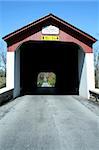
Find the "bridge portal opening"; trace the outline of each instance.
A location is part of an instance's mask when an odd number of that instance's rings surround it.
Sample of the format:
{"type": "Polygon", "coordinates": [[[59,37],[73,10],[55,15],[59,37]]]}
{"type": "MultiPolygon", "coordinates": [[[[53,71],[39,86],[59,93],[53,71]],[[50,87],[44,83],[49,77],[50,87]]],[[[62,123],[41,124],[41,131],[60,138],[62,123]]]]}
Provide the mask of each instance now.
{"type": "Polygon", "coordinates": [[[73,43],[60,42],[50,41],[31,41],[24,43],[20,48],[20,92],[22,95],[27,94],[73,94],[79,94],[79,82],[78,63],[78,46],[73,43]],[[55,77],[55,86],[53,87],[39,87],[37,83],[37,81],[39,73],[54,73],[55,77]]]}
{"type": "Polygon", "coordinates": [[[56,80],[56,76],[55,73],[51,72],[41,72],[38,74],[37,81],[37,87],[55,87],[56,80]]]}

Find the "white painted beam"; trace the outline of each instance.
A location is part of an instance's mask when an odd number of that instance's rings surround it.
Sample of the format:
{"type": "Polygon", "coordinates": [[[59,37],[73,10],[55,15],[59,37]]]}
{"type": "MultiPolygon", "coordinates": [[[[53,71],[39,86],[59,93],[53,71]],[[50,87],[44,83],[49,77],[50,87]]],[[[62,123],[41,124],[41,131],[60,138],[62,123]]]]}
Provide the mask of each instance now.
{"type": "Polygon", "coordinates": [[[89,90],[94,90],[95,88],[95,80],[94,67],[94,57],[93,53],[86,53],[86,64],[87,78],[87,87],[88,99],[90,97],[89,90]]]}
{"type": "Polygon", "coordinates": [[[8,90],[15,88],[14,87],[14,52],[7,52],[7,58],[6,71],[6,86],[8,90]]]}
{"type": "Polygon", "coordinates": [[[81,51],[78,58],[79,62],[78,60],[79,66],[79,71],[81,70],[81,74],[79,82],[79,95],[89,99],[90,96],[89,91],[90,90],[96,89],[95,88],[95,84],[94,69],[94,64],[93,57],[93,53],[85,53],[85,55],[81,54],[81,51]],[[81,66],[82,67],[82,71],[81,68],[81,66]],[[82,60],[83,58],[83,62],[82,60]],[[82,63],[84,64],[81,64],[82,63]]]}

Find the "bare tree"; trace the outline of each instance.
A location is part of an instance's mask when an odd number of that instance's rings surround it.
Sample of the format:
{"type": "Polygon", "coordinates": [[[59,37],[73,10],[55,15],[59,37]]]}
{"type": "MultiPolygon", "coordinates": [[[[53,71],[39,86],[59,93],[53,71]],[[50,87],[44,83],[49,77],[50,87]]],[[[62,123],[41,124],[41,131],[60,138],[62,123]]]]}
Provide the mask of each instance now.
{"type": "Polygon", "coordinates": [[[0,88],[2,88],[6,86],[6,51],[7,47],[6,43],[2,40],[0,38],[0,88]]]}
{"type": "Polygon", "coordinates": [[[98,88],[99,88],[99,44],[94,50],[94,57],[95,71],[95,87],[98,88]]]}
{"type": "Polygon", "coordinates": [[[6,73],[6,53],[5,52],[1,52],[0,55],[0,68],[4,70],[6,73]]]}
{"type": "Polygon", "coordinates": [[[1,40],[0,43],[0,73],[2,76],[6,76],[6,53],[4,44],[1,40]]]}

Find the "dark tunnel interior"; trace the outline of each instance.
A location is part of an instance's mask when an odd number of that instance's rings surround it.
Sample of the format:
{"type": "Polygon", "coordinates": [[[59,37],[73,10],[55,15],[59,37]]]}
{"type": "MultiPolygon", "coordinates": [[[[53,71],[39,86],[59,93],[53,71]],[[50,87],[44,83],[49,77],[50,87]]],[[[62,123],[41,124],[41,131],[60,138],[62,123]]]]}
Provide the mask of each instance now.
{"type": "Polygon", "coordinates": [[[63,95],[72,94],[79,94],[78,71],[78,48],[72,43],[59,42],[51,41],[41,41],[35,42],[31,41],[23,44],[20,49],[20,79],[21,95],[30,94],[46,94],[50,95],[50,94],[54,95],[58,95],[65,94],[63,95]],[[55,73],[56,77],[56,82],[55,87],[47,87],[41,88],[43,87],[37,87],[37,80],[38,74],[41,72],[51,72],[55,73]]]}

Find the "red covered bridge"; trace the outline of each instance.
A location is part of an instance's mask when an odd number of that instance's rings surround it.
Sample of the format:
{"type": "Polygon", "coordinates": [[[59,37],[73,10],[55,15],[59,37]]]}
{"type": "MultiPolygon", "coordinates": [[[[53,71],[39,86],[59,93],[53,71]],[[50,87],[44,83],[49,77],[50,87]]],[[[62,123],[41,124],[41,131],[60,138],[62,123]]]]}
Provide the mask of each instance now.
{"type": "Polygon", "coordinates": [[[80,30],[72,25],[61,19],[57,17],[52,14],[50,14],[20,29],[8,35],[3,38],[7,43],[8,52],[7,53],[7,85],[8,89],[14,88],[14,97],[25,94],[77,94],[89,98],[89,90],[94,88],[94,76],[93,55],[92,45],[96,42],[96,39],[88,34],[80,30]],[[37,87],[37,77],[40,72],[53,72],[56,76],[56,83],[54,88],[50,87],[41,88],[37,87]]]}

